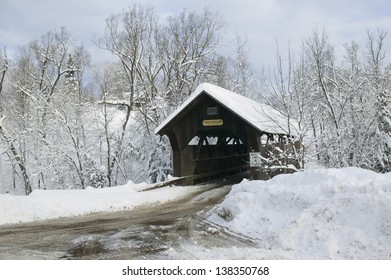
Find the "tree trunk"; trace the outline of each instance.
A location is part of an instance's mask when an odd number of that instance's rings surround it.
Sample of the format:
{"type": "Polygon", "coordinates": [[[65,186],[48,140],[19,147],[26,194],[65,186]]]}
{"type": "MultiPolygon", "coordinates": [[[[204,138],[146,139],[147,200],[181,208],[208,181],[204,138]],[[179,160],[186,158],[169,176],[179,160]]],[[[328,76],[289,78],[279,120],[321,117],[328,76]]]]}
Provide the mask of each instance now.
{"type": "Polygon", "coordinates": [[[30,180],[27,171],[25,159],[22,155],[19,154],[13,142],[5,130],[2,124],[2,120],[5,118],[1,118],[3,119],[0,119],[0,134],[2,135],[4,139],[9,145],[10,150],[12,154],[12,157],[15,162],[18,166],[19,168],[24,182],[25,190],[26,195],[28,195],[32,192],[32,188],[30,180]]]}

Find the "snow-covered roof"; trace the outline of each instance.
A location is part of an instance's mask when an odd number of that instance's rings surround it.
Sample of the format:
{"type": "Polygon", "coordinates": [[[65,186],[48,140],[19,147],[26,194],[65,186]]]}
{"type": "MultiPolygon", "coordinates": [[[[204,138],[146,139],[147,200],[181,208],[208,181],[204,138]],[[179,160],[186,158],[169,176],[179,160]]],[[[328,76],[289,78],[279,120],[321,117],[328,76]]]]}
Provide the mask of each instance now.
{"type": "Polygon", "coordinates": [[[265,104],[259,103],[246,97],[220,87],[207,83],[203,83],[196,88],[196,89],[186,101],[179,107],[162,123],[155,129],[155,133],[157,134],[172,121],[178,115],[184,110],[198,97],[202,94],[205,94],[211,97],[251,125],[260,131],[275,134],[279,134],[296,135],[298,130],[297,124],[292,118],[289,122],[290,124],[288,127],[288,118],[270,106],[265,104]]]}

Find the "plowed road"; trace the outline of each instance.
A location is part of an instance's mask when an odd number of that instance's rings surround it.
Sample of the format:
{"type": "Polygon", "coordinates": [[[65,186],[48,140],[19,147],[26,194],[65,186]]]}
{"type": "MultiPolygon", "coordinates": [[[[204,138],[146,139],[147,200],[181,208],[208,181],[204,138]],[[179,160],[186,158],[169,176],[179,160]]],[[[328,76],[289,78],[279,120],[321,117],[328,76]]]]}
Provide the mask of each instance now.
{"type": "Polygon", "coordinates": [[[135,210],[112,214],[93,215],[85,217],[71,218],[0,227],[0,259],[119,259],[191,259],[196,258],[188,248],[196,246],[203,249],[210,248],[223,248],[233,246],[251,246],[251,241],[233,235],[209,223],[205,219],[213,208],[221,202],[230,189],[230,186],[218,187],[209,185],[204,187],[198,192],[180,200],[164,204],[146,206],[135,210]]]}

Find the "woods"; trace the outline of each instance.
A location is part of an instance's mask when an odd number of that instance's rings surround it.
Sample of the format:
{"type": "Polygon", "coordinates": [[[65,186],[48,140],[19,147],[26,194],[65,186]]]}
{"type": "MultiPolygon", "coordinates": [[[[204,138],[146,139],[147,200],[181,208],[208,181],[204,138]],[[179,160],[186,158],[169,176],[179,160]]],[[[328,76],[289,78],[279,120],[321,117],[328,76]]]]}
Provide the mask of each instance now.
{"type": "Polygon", "coordinates": [[[254,68],[263,62],[249,60],[245,41],[237,35],[236,52],[231,58],[220,54],[224,23],[220,16],[206,9],[200,13],[184,11],[161,21],[153,9],[135,5],[116,15],[109,17],[102,35],[94,38],[95,44],[113,56],[115,62],[102,65],[93,65],[93,58],[82,45],[74,41],[65,28],[58,31],[50,31],[9,56],[5,48],[0,51],[0,192],[28,194],[35,189],[58,189],[114,186],[130,181],[163,181],[171,171],[171,149],[167,139],[155,136],[153,131],[201,82],[209,82],[271,105],[287,116],[287,121],[298,120],[300,131],[296,132],[305,147],[298,156],[302,159],[302,169],[309,162],[328,167],[357,166],[381,172],[391,172],[391,66],[387,63],[384,44],[388,38],[385,31],[363,31],[367,44],[362,46],[352,40],[345,43],[342,57],[337,57],[326,30],[316,30],[303,40],[302,48],[298,50],[288,49],[288,55],[283,57],[284,50],[276,49],[276,68],[268,73],[257,73],[254,68]]]}

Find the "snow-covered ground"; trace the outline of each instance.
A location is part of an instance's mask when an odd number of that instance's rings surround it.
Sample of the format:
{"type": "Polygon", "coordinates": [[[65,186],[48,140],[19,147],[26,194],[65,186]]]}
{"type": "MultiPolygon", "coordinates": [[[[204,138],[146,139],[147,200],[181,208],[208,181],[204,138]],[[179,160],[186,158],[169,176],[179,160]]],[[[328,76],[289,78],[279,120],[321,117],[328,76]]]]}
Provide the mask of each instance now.
{"type": "Polygon", "coordinates": [[[298,259],[391,259],[391,173],[385,174],[378,174],[370,171],[357,168],[346,168],[342,169],[316,169],[290,175],[280,175],[268,181],[245,181],[233,187],[230,193],[222,204],[209,219],[235,232],[255,239],[265,251],[261,252],[264,257],[298,259]]]}
{"type": "Polygon", "coordinates": [[[130,210],[140,206],[157,203],[162,203],[180,198],[190,193],[198,190],[199,188],[169,187],[143,192],[140,191],[152,186],[145,183],[137,184],[130,182],[126,185],[109,188],[97,189],[90,187],[83,190],[35,190],[28,196],[23,196],[4,194],[0,194],[0,225],[5,224],[11,224],[49,219],[54,219],[64,217],[69,217],[106,212],[116,212],[126,210],[130,210]]]}
{"type": "MultiPolygon", "coordinates": [[[[198,248],[196,244],[189,243],[185,249],[196,258],[207,259],[211,258],[272,259],[391,259],[391,173],[381,174],[357,168],[345,168],[343,169],[315,169],[289,175],[280,175],[268,181],[244,181],[234,186],[221,205],[215,208],[208,221],[240,235],[254,239],[258,245],[253,248],[237,248],[234,243],[231,248],[198,248]]],[[[119,211],[153,203],[162,203],[182,197],[199,188],[168,187],[146,192],[137,192],[148,185],[129,183],[123,186],[104,189],[66,190],[53,190],[49,191],[35,190],[29,197],[0,194],[0,224],[7,224],[103,212],[119,211]]],[[[176,252],[172,252],[171,257],[175,257],[176,252]]]]}

